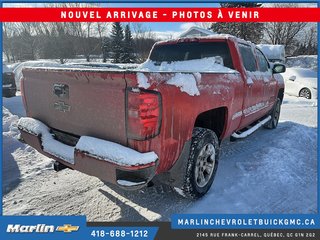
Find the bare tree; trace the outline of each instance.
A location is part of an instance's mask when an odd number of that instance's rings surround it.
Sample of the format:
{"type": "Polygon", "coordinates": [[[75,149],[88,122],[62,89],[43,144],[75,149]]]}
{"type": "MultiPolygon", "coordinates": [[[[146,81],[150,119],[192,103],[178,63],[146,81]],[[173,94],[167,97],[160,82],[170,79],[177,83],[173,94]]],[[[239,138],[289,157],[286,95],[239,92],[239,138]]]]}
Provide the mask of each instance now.
{"type": "MultiPolygon", "coordinates": [[[[88,22],[70,22],[68,26],[70,29],[70,34],[77,37],[78,39],[78,43],[81,49],[83,54],[88,62],[90,61],[90,56],[94,50],[95,51],[99,46],[100,45],[95,44],[95,46],[92,46],[93,42],[92,39],[96,34],[98,29],[96,28],[97,24],[96,23],[88,22]]],[[[81,8],[82,7],[93,7],[101,5],[97,3],[57,3],[53,4],[49,3],[48,5],[52,7],[65,7],[63,8],[77,7],[81,8]]],[[[99,24],[99,29],[98,33],[103,31],[103,24],[99,24]]]]}
{"type": "MultiPolygon", "coordinates": [[[[261,40],[263,36],[264,26],[264,24],[260,22],[214,22],[216,23],[212,23],[211,30],[217,33],[223,33],[235,35],[237,37],[256,43],[260,43],[261,40]]],[[[236,8],[244,8],[253,7],[257,8],[262,7],[260,3],[235,2],[233,3],[221,3],[221,6],[224,7],[231,8],[229,7],[236,8]]]]}
{"type": "Polygon", "coordinates": [[[270,23],[266,23],[266,26],[265,30],[267,38],[267,42],[271,44],[279,44],[284,45],[286,49],[292,48],[299,33],[304,30],[307,24],[308,23],[302,22],[268,22],[270,23]]]}
{"type": "Polygon", "coordinates": [[[136,60],[139,62],[143,62],[148,58],[149,54],[150,51],[152,47],[157,40],[155,34],[150,30],[152,29],[147,28],[142,24],[144,23],[134,23],[130,26],[132,26],[133,34],[135,45],[135,51],[137,55],[137,56],[136,60]]]}
{"type": "Polygon", "coordinates": [[[9,40],[12,39],[15,34],[15,24],[13,23],[3,23],[3,49],[5,56],[6,54],[7,62],[10,62],[12,59],[13,63],[15,61],[15,57],[13,53],[13,42],[9,40]]]}
{"type": "MultiPolygon", "coordinates": [[[[293,49],[297,44],[297,39],[299,35],[300,34],[304,31],[307,24],[306,22],[267,22],[265,26],[265,39],[267,43],[274,44],[280,44],[285,46],[287,52],[291,53],[295,50],[293,49]]],[[[273,5],[273,7],[279,7],[277,8],[288,7],[296,7],[296,5],[291,3],[281,4],[283,3],[278,3],[273,5]]]]}

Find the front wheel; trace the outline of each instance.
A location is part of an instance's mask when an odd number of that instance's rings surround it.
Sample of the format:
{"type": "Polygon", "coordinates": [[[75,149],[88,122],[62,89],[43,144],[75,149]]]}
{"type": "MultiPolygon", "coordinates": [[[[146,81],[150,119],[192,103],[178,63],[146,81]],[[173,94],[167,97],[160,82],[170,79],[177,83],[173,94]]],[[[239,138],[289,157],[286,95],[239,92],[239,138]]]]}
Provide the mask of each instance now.
{"type": "Polygon", "coordinates": [[[271,112],[271,120],[267,123],[266,123],[264,127],[268,129],[275,129],[277,127],[280,115],[281,104],[281,100],[278,98],[271,112]]]}
{"type": "Polygon", "coordinates": [[[207,193],[211,186],[215,177],[218,165],[219,151],[219,142],[216,134],[212,131],[208,129],[202,128],[195,128],[193,132],[192,142],[191,143],[190,154],[188,159],[186,175],[185,176],[184,185],[182,189],[183,192],[186,197],[194,199],[198,199],[207,193]]]}
{"type": "Polygon", "coordinates": [[[311,99],[311,92],[308,88],[304,88],[302,89],[301,89],[299,93],[299,97],[302,97],[307,99],[311,99]]]}

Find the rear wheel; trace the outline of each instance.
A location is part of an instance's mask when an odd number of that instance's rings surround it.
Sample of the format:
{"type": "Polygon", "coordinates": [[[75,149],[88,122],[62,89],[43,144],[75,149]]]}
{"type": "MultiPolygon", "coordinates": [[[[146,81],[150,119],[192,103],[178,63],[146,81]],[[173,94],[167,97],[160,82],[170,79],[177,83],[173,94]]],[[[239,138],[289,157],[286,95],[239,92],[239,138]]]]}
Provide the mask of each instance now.
{"type": "Polygon", "coordinates": [[[302,89],[301,89],[299,93],[299,97],[302,97],[307,99],[311,99],[311,92],[308,88],[304,88],[302,89]]]}
{"type": "Polygon", "coordinates": [[[189,158],[188,160],[187,171],[185,176],[184,185],[182,189],[185,196],[189,198],[196,199],[201,197],[207,193],[211,186],[217,171],[219,154],[219,142],[217,137],[215,133],[209,129],[201,128],[194,128],[189,158]]]}
{"type": "Polygon", "coordinates": [[[275,129],[277,127],[280,115],[281,104],[281,100],[278,98],[271,112],[271,120],[263,126],[266,128],[269,129],[275,129]]]}

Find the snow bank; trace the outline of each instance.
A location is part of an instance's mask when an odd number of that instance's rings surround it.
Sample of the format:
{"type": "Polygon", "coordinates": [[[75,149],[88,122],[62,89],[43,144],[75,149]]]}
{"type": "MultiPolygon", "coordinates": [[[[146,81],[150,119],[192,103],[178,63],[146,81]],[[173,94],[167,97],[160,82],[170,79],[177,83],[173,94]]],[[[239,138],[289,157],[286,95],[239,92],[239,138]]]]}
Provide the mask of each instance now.
{"type": "Polygon", "coordinates": [[[120,165],[126,165],[131,166],[142,165],[154,162],[158,159],[158,156],[153,152],[144,153],[140,153],[134,150],[112,142],[91,137],[86,136],[82,136],[76,145],[76,149],[80,151],[85,152],[94,157],[96,157],[102,160],[109,161],[116,163],[120,165]]]}
{"type": "Polygon", "coordinates": [[[2,120],[3,131],[3,135],[7,135],[11,137],[15,137],[15,139],[18,135],[17,123],[19,119],[18,116],[12,114],[7,108],[3,107],[2,106],[2,111],[3,115],[2,120]]]}
{"type": "MultiPolygon", "coordinates": [[[[29,179],[39,174],[44,172],[45,170],[52,169],[52,160],[40,154],[35,150],[31,147],[24,144],[17,140],[20,134],[17,125],[18,125],[19,117],[13,114],[9,111],[7,102],[3,102],[4,105],[2,109],[3,113],[3,149],[2,153],[3,169],[3,180],[2,187],[4,194],[6,194],[16,187],[20,182],[26,179],[29,179]]],[[[21,101],[13,101],[15,105],[14,108],[21,108],[22,104],[21,101]]]]}
{"type": "Polygon", "coordinates": [[[197,87],[197,83],[194,75],[192,74],[190,74],[176,73],[173,77],[166,82],[167,84],[172,85],[179,87],[181,92],[185,92],[191,96],[200,95],[200,93],[197,87]]]}
{"type": "Polygon", "coordinates": [[[3,104],[13,115],[17,115],[19,117],[24,117],[26,114],[22,101],[22,99],[21,94],[19,97],[20,92],[19,92],[16,94],[18,95],[11,98],[3,98],[3,104]]]}
{"type": "Polygon", "coordinates": [[[318,67],[318,59],[317,55],[303,55],[299,56],[293,57],[288,57],[286,61],[287,68],[288,67],[292,67],[305,68],[309,68],[314,70],[317,71],[318,67]]]}
{"type": "Polygon", "coordinates": [[[216,62],[221,62],[221,58],[209,57],[211,58],[195,59],[197,60],[178,61],[169,63],[167,62],[162,62],[159,66],[156,62],[149,60],[142,64],[137,68],[138,70],[152,72],[152,71],[179,72],[205,72],[228,73],[235,73],[236,71],[232,69],[226,67],[216,62]]]}

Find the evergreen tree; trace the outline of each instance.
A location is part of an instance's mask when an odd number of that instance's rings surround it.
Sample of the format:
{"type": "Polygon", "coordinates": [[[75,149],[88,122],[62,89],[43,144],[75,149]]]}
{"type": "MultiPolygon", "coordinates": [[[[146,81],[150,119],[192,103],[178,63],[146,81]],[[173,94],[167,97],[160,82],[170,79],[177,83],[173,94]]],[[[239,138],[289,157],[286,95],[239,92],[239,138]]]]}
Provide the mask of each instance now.
{"type": "Polygon", "coordinates": [[[121,25],[119,22],[115,22],[112,26],[111,37],[111,46],[113,54],[112,55],[113,61],[111,62],[116,63],[120,63],[121,61],[121,57],[123,53],[123,39],[124,39],[122,26],[121,25]]]}
{"type": "Polygon", "coordinates": [[[124,63],[131,63],[135,62],[134,47],[134,43],[129,25],[127,24],[125,28],[125,33],[123,47],[123,53],[121,57],[121,62],[124,63]]]}
{"type": "MultiPolygon", "coordinates": [[[[264,25],[263,23],[255,22],[217,22],[218,23],[213,23],[211,26],[211,30],[217,33],[219,33],[230,34],[243,39],[256,43],[260,43],[261,40],[263,36],[264,25]]],[[[234,8],[247,7],[253,8],[254,7],[259,7],[262,5],[259,3],[243,3],[238,2],[234,3],[221,3],[221,6],[224,7],[234,8]]]]}
{"type": "Polygon", "coordinates": [[[102,50],[103,58],[103,62],[106,62],[107,60],[108,55],[110,47],[110,39],[109,39],[106,37],[104,37],[102,41],[102,50]]]}

